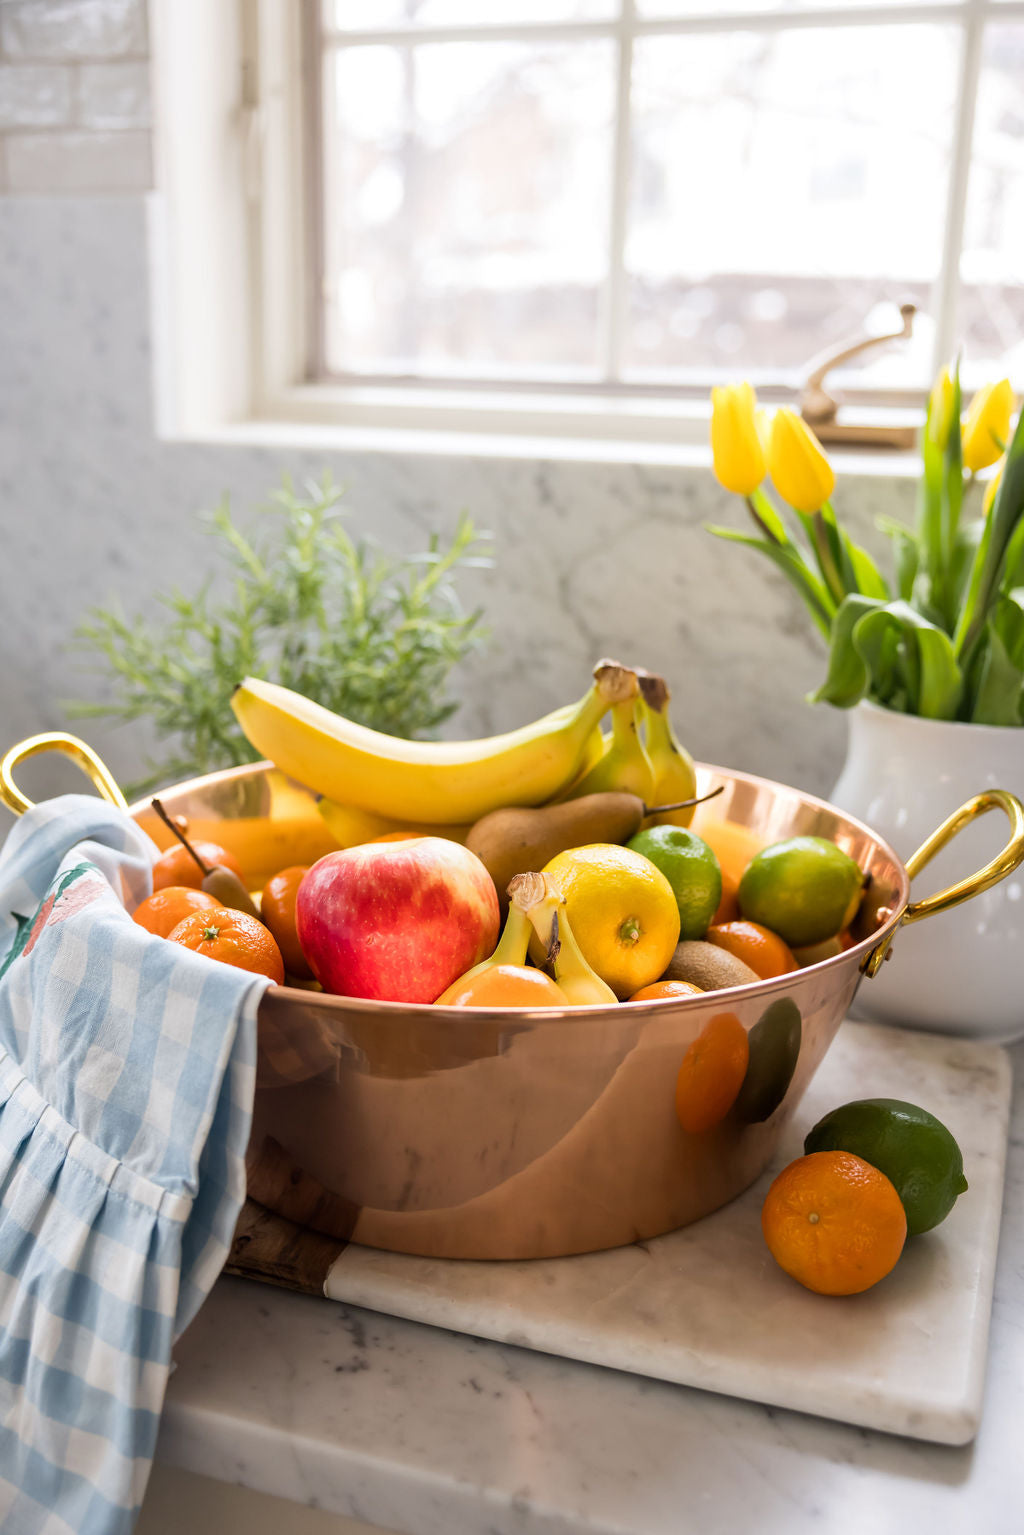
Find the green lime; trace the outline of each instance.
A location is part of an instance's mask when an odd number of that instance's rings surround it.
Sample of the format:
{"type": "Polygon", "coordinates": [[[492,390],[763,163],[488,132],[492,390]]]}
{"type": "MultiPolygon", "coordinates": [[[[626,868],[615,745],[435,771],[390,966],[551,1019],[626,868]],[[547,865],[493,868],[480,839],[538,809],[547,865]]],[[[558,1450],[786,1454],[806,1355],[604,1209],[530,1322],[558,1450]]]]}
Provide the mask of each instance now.
{"type": "Polygon", "coordinates": [[[968,1187],[964,1174],[962,1155],[954,1137],[936,1117],[916,1106],[899,1100],[872,1099],[849,1102],[828,1114],[815,1125],[804,1140],[804,1153],[839,1149],[861,1157],[885,1175],[895,1186],[906,1211],[908,1234],[920,1234],[939,1224],[949,1213],[957,1199],[968,1187]]]}
{"type": "Polygon", "coordinates": [[[693,832],[677,826],[662,824],[640,831],[626,845],[652,862],[667,878],[675,896],[680,918],[680,941],[697,940],[703,937],[721,901],[722,877],[718,859],[711,847],[693,832]]]}
{"type": "Polygon", "coordinates": [[[803,947],[820,943],[841,931],[855,916],[863,885],[863,874],[853,859],[833,842],[821,837],[801,836],[774,843],[756,854],[743,873],[737,895],[743,917],[773,930],[791,947],[803,947]]]}

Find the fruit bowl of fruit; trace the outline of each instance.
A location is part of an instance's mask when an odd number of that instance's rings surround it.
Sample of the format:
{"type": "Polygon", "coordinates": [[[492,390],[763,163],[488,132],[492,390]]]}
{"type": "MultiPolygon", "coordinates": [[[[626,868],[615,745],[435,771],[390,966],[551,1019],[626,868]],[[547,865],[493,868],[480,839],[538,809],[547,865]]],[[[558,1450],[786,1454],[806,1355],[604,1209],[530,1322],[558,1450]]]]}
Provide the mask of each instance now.
{"type": "MultiPolygon", "coordinates": [[[[259,1070],[250,1158],[250,1192],[264,1203],[329,1234],[392,1250],[444,1257],[513,1258],[574,1254],[651,1237],[699,1218],[735,1197],[760,1174],[863,981],[880,963],[900,922],[912,918],[907,868],[872,830],[811,795],[740,771],[691,762],[670,730],[665,687],[628,669],[600,666],[586,698],[524,731],[471,744],[388,743],[261,683],[240,689],[235,708],[253,744],[274,761],[167,789],[161,802],[197,834],[230,846],[257,883],[282,863],[314,865],[299,887],[294,923],[316,981],[270,988],[260,1009],[259,1070]],[[702,804],[645,813],[708,795],[702,804]],[[342,850],[327,854],[324,829],[342,850]]],[[[1024,856],[1019,806],[1013,850],[993,878],[1024,856]]],[[[148,805],[134,811],[156,833],[148,805]]]]}
{"type": "MultiPolygon", "coordinates": [[[[1009,873],[1024,857],[1024,810],[1000,790],[977,797],[940,828],[907,867],[873,830],[812,795],[738,770],[692,762],[672,732],[662,680],[605,662],[581,701],[509,735],[469,743],[407,742],[375,734],[268,683],[246,681],[232,702],[248,738],[268,760],[174,785],[129,809],[170,861],[191,856],[176,843],[205,844],[204,887],[230,908],[225,872],[254,903],[277,968],[259,1009],[258,1072],[248,1166],[250,1196],[302,1225],[370,1246],[428,1256],[481,1259],[571,1255],[643,1240],[691,1222],[726,1204],[758,1178],[864,980],[880,966],[900,925],[960,900],[1009,873]],[[910,877],[970,818],[998,806],[1011,818],[1013,835],[1000,858],[951,891],[911,904],[910,877]]],[[[219,925],[192,904],[169,938],[198,946],[219,925]]],[[[212,958],[237,962],[222,941],[212,958]]]]}

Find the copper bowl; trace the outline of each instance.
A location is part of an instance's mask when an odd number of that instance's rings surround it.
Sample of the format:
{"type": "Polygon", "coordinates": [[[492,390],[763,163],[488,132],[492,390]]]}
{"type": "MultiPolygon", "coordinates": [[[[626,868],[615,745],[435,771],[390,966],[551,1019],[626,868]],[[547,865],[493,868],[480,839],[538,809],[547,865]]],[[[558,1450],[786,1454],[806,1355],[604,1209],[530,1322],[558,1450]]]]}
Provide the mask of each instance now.
{"type": "MultiPolygon", "coordinates": [[[[299,1224],[366,1245],[428,1256],[481,1259],[563,1256],[627,1244],[691,1223],[735,1198],[760,1175],[866,976],[879,969],[898,927],[954,905],[1003,878],[1024,860],[1024,807],[1002,789],[979,794],[943,823],[905,866],[876,832],[821,800],[781,784],[722,768],[698,764],[699,791],[722,784],[724,792],[698,811],[695,830],[711,828],[724,862],[731,847],[740,868],[756,847],[798,834],[821,835],[848,851],[869,878],[850,949],[785,977],[678,1000],[544,1011],[459,1009],[349,999],[294,987],[270,987],[259,1006],[257,1086],[247,1166],[250,1196],[299,1224]],[[925,900],[909,903],[910,879],[969,821],[996,807],[1012,821],[1007,847],[979,873],[925,900]],[[684,1059],[691,1089],[696,1074],[703,1090],[680,1119],[675,1098],[684,1059]],[[716,1052],[709,1044],[743,1029],[747,1050],[716,1052]]],[[[335,845],[307,791],[265,763],[208,775],[161,791],[164,809],[187,818],[191,836],[215,840],[236,853],[255,888],[284,865],[312,862],[335,845]]],[[[0,760],[0,798],[18,813],[30,804],[13,782],[14,765],[53,748],[74,757],[108,798],[125,803],[109,773],[85,744],[61,733],[23,741],[0,760]]],[[[163,849],[172,838],[146,800],[127,808],[163,849]]]]}
{"type": "MultiPolygon", "coordinates": [[[[249,1160],[249,1191],[258,1201],[304,1224],[366,1245],[428,1256],[482,1259],[560,1256],[617,1246],[662,1234],[716,1210],[747,1188],[768,1165],[780,1136],[850,1007],[864,973],[877,968],[898,925],[951,902],[950,893],[910,907],[908,870],[879,835],[820,799],[762,778],[699,764],[699,791],[723,784],[723,793],[700,811],[694,828],[718,823],[717,841],[735,842],[741,865],[755,848],[795,834],[823,835],[847,851],[870,877],[852,948],[786,977],[685,999],[561,1010],[469,1010],[351,999],[288,987],[271,987],[260,1006],[258,1074],[249,1160]],[[735,1027],[737,1019],[748,1037],[749,1061],[741,1085],[711,1078],[702,1122],[684,1131],[675,1107],[682,1060],[701,1036],[735,1027]]],[[[217,774],[162,791],[164,808],[188,818],[191,831],[234,849],[257,882],[286,863],[309,862],[332,846],[307,792],[264,764],[217,774]]],[[[966,820],[997,803],[1016,820],[1017,848],[952,897],[959,900],[1009,871],[1024,854],[1024,820],[993,791],[954,816],[916,859],[923,861],[966,820]]],[[[132,811],[163,846],[168,837],[146,804],[132,811]]]]}

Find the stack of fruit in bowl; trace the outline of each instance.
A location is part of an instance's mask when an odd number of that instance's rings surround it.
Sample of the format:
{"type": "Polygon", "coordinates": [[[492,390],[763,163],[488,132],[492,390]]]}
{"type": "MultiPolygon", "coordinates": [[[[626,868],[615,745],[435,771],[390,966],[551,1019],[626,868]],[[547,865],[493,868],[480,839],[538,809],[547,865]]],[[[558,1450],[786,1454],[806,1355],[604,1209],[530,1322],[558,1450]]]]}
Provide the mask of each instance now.
{"type": "Polygon", "coordinates": [[[258,892],[247,893],[242,871],[219,846],[179,846],[163,855],[155,871],[155,893],[134,915],[153,931],[219,959],[342,996],[457,1007],[561,1008],[678,998],[769,979],[841,952],[862,894],[863,873],[845,851],[825,838],[802,836],[762,848],[718,839],[713,819],[697,834],[690,826],[697,800],[695,765],[670,725],[668,686],[655,674],[602,660],[583,699],[518,731],[476,742],[411,742],[369,731],[273,684],[250,678],[238,687],[231,704],[250,742],[286,773],[318,795],[318,810],[339,847],[312,865],[284,867],[258,892]]]}

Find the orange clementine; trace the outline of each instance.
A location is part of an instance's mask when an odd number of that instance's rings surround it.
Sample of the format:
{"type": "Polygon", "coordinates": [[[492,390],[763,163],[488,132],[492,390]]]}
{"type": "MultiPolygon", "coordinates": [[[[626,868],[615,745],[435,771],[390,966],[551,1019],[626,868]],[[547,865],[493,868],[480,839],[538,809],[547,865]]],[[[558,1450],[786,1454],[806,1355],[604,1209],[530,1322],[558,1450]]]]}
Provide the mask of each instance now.
{"type": "Polygon", "coordinates": [[[722,894],[718,907],[713,915],[711,925],[715,926],[734,921],[739,919],[741,915],[738,902],[738,879],[722,869],[722,894]]]}
{"type": "Polygon", "coordinates": [[[738,883],[750,861],[763,847],[763,838],[745,826],[716,819],[719,801],[710,800],[695,810],[691,828],[714,850],[723,874],[728,875],[738,883]]]}
{"type": "Polygon", "coordinates": [[[641,988],[630,997],[628,1001],[639,1001],[672,998],[681,998],[703,994],[703,989],[692,982],[673,980],[662,980],[641,988]]]}
{"type": "Polygon", "coordinates": [[[845,1151],[814,1151],[790,1163],[770,1185],[762,1210],[762,1230],[770,1252],[783,1270],[807,1288],[819,1294],[848,1295],[865,1291],[891,1272],[902,1251],[907,1233],[907,1219],[901,1199],[890,1179],[861,1158],[845,1151]]]}
{"type": "Polygon", "coordinates": [[[260,901],[260,918],[272,934],[280,949],[287,973],[299,979],[312,978],[312,971],[305,958],[297,935],[295,911],[297,890],[308,869],[306,865],[294,865],[279,871],[265,884],[260,901]]]}
{"type": "Polygon", "coordinates": [[[171,885],[160,889],[141,902],[133,914],[133,920],[148,931],[163,938],[167,938],[174,927],[186,917],[196,911],[221,909],[222,902],[211,894],[192,887],[171,885]]]}
{"type": "MultiPolygon", "coordinates": [[[[177,844],[158,857],[152,868],[154,892],[173,885],[201,889],[204,874],[183,844],[177,844]]],[[[242,870],[234,856],[223,847],[213,842],[201,841],[192,844],[202,861],[209,867],[221,864],[242,879],[242,870]]]]}
{"type": "Polygon", "coordinates": [[[690,1046],[679,1069],[676,1086],[676,1111],[681,1127],[690,1134],[703,1133],[721,1122],[735,1102],[746,1074],[749,1060],[748,1035],[739,1019],[732,1012],[714,1015],[690,1046]]]}
{"type": "Polygon", "coordinates": [[[799,968],[793,953],[780,937],[764,926],[751,921],[736,920],[709,927],[705,939],[745,962],[763,980],[793,972],[799,968]]]}
{"type": "Polygon", "coordinates": [[[284,965],[280,950],[273,936],[262,922],[246,913],[225,907],[216,912],[195,912],[183,919],[168,935],[171,940],[208,957],[239,968],[268,976],[279,985],[284,981],[284,965]]]}
{"type": "Polygon", "coordinates": [[[438,1000],[439,1005],[462,1007],[523,1007],[528,1008],[569,1007],[568,998],[555,981],[538,969],[510,964],[487,965],[453,984],[438,1000]]]}

